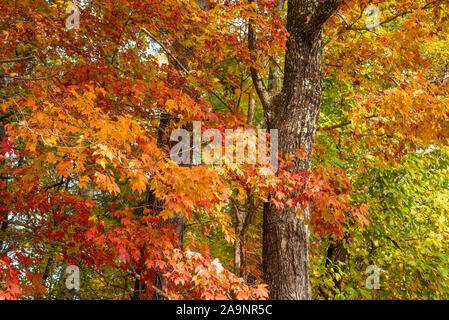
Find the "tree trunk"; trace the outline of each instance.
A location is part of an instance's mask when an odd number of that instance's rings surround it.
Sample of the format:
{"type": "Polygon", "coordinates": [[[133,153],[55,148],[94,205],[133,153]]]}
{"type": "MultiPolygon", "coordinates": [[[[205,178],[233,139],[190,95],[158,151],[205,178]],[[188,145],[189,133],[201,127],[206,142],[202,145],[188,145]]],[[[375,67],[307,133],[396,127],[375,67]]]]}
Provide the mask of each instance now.
{"type": "MultiPolygon", "coordinates": [[[[179,248],[183,248],[185,228],[186,226],[186,218],[181,214],[175,214],[174,217],[164,222],[174,225],[175,227],[178,240],[174,245],[179,248]]],[[[158,145],[159,149],[170,144],[166,130],[167,129],[171,119],[171,115],[167,113],[162,113],[159,128],[158,145]]],[[[194,52],[193,48],[186,48],[177,42],[174,47],[179,46],[178,51],[184,55],[184,56],[177,57],[177,62],[182,64],[182,66],[174,64],[178,70],[184,69],[188,70],[187,64],[185,62],[186,58],[194,52]]],[[[164,205],[164,203],[157,199],[154,194],[153,190],[149,190],[147,203],[147,207],[152,209],[153,214],[158,215],[164,205]]],[[[147,290],[146,284],[136,278],[135,282],[133,299],[140,299],[141,293],[145,293],[147,290]]],[[[156,273],[156,277],[152,285],[156,288],[162,290],[164,285],[166,284],[166,280],[163,277],[162,272],[158,271],[156,273]]],[[[209,5],[206,0],[194,0],[202,10],[209,10],[209,5]]],[[[154,290],[150,300],[165,300],[166,297],[154,290]]],[[[191,94],[192,98],[196,99],[199,98],[191,94]]],[[[169,60],[172,64],[171,58],[169,56],[169,60]]]]}
{"type": "MultiPolygon", "coordinates": [[[[2,218],[0,221],[0,229],[0,233],[5,232],[8,227],[8,222],[6,221],[1,221],[2,220],[7,220],[8,218],[8,212],[7,207],[3,205],[2,201],[0,199],[0,218],[2,218]]],[[[0,142],[1,144],[6,137],[5,131],[6,133],[5,124],[7,123],[8,119],[8,115],[4,115],[2,112],[0,115],[1,120],[0,121],[0,142]]],[[[5,247],[5,252],[3,252],[3,248],[4,244],[8,242],[0,239],[0,255],[7,252],[5,247]]],[[[3,186],[3,179],[6,178],[6,177],[3,172],[0,172],[0,177],[2,188],[3,186]]],[[[3,166],[4,159],[0,162],[0,167],[3,166]]]]}
{"type": "Polygon", "coordinates": [[[241,277],[247,281],[248,273],[241,269],[244,268],[246,263],[246,255],[247,237],[246,237],[248,229],[251,224],[258,209],[253,205],[253,198],[251,194],[250,190],[246,190],[245,198],[241,201],[233,200],[235,209],[235,213],[236,217],[235,222],[235,231],[234,252],[234,272],[237,276],[241,277]]]}
{"type": "MultiPolygon", "coordinates": [[[[282,91],[274,97],[266,90],[261,77],[257,70],[251,70],[253,82],[263,105],[268,129],[279,129],[279,149],[285,153],[295,154],[296,149],[304,148],[308,155],[305,159],[296,159],[295,164],[287,170],[294,172],[305,170],[309,170],[314,139],[319,112],[321,96],[322,68],[322,57],[323,43],[321,39],[321,27],[343,1],[341,0],[289,0],[287,8],[287,29],[289,36],[285,58],[285,67],[282,91]]],[[[309,233],[303,219],[308,216],[308,208],[302,216],[298,216],[293,208],[278,209],[270,203],[265,203],[263,218],[263,267],[265,280],[269,286],[271,299],[311,299],[311,290],[309,276],[309,257],[308,253],[309,233]]],[[[248,39],[250,50],[255,49],[255,31],[250,27],[248,39]]],[[[295,196],[301,191],[297,190],[288,197],[290,198],[295,196]]]]}
{"type": "Polygon", "coordinates": [[[246,215],[248,214],[246,206],[246,198],[240,202],[236,200],[235,211],[236,218],[235,225],[235,230],[234,253],[234,274],[240,277],[242,276],[242,267],[245,263],[244,248],[246,240],[245,234],[243,230],[244,223],[246,215]]]}
{"type": "MultiPolygon", "coordinates": [[[[279,102],[274,107],[273,117],[268,121],[268,128],[279,129],[279,149],[286,153],[295,154],[296,149],[304,148],[309,156],[305,159],[296,161],[295,165],[288,169],[294,172],[304,169],[309,171],[314,138],[320,105],[321,87],[321,66],[322,44],[318,38],[311,43],[307,41],[289,42],[287,55],[292,55],[290,63],[295,65],[286,65],[286,69],[295,67],[296,71],[290,79],[284,78],[284,85],[291,86],[290,93],[280,97],[279,102]]],[[[264,271],[265,277],[270,285],[271,298],[280,299],[311,299],[309,276],[309,266],[308,245],[309,233],[304,223],[304,216],[300,217],[294,213],[294,209],[288,207],[282,210],[277,209],[274,205],[266,204],[264,208],[263,247],[264,271]]],[[[309,214],[307,209],[305,215],[309,214]]]]}

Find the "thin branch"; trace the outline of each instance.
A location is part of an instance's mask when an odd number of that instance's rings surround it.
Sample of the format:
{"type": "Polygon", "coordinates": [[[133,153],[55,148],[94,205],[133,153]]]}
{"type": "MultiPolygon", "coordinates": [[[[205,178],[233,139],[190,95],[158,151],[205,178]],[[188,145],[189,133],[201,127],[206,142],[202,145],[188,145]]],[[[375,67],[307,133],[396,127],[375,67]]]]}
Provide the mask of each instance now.
{"type": "MultiPolygon", "coordinates": [[[[432,1],[428,3],[422,7],[420,7],[402,12],[398,13],[387,19],[381,22],[380,22],[378,26],[381,26],[388,23],[393,21],[408,14],[410,14],[417,10],[424,10],[434,8],[433,3],[437,6],[447,1],[448,0],[441,0],[439,1],[432,1]]],[[[370,31],[372,30],[365,27],[366,28],[352,28],[352,27],[355,23],[354,21],[347,29],[346,27],[347,30],[362,31],[370,31]]]]}
{"type": "MultiPolygon", "coordinates": [[[[186,75],[190,75],[190,72],[179,59],[178,59],[154,36],[147,30],[147,29],[143,28],[141,30],[156,42],[163,50],[176,64],[186,75]]],[[[216,93],[212,90],[210,90],[211,94],[212,94],[226,107],[233,113],[233,109],[216,93]]]]}
{"type": "Polygon", "coordinates": [[[403,251],[402,249],[396,241],[390,237],[386,235],[383,236],[385,237],[391,241],[395,246],[396,247],[400,250],[403,251]]]}
{"type": "Polygon", "coordinates": [[[165,52],[169,55],[171,59],[173,59],[176,63],[186,74],[190,74],[190,72],[184,65],[184,64],[179,61],[162,43],[147,30],[144,28],[140,29],[156,42],[164,51],[165,52]]]}
{"type": "MultiPolygon", "coordinates": [[[[153,290],[156,292],[160,295],[167,299],[169,299],[169,296],[162,290],[153,285],[152,286],[153,290]]],[[[140,281],[140,276],[137,272],[133,270],[134,271],[129,271],[136,279],[140,281]]]]}
{"type": "Polygon", "coordinates": [[[36,57],[32,56],[28,56],[26,57],[20,57],[14,58],[0,59],[0,64],[5,63],[11,63],[24,61],[33,59],[36,57]]]}
{"type": "MultiPolygon", "coordinates": [[[[257,93],[259,97],[262,104],[264,110],[269,114],[271,105],[271,97],[263,81],[263,79],[259,72],[253,66],[250,69],[252,79],[257,93]]],[[[252,52],[256,52],[256,34],[255,30],[253,26],[254,21],[250,19],[248,26],[248,49],[252,52]]]]}
{"type": "MultiPolygon", "coordinates": [[[[339,128],[344,127],[351,124],[352,122],[350,119],[349,121],[339,124],[331,126],[325,126],[317,129],[320,130],[324,130],[326,131],[335,129],[339,128]]],[[[365,119],[368,119],[376,117],[375,115],[373,115],[365,117],[365,119]]]]}
{"type": "Polygon", "coordinates": [[[225,101],[224,101],[222,97],[221,97],[216,93],[212,90],[210,92],[226,107],[227,107],[228,109],[232,114],[233,110],[225,101]]]}
{"type": "Polygon", "coordinates": [[[10,78],[15,79],[13,80],[26,81],[31,81],[46,80],[51,78],[57,76],[59,72],[56,72],[52,74],[47,76],[37,77],[29,77],[31,78],[23,77],[19,77],[7,75],[3,75],[3,77],[10,78]]]}

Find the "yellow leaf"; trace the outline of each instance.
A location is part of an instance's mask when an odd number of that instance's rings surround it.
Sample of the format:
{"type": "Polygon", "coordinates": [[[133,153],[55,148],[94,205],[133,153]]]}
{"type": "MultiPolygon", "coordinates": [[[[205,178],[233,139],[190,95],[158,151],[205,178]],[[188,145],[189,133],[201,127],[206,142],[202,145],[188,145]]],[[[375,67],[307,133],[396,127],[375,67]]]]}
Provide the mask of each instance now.
{"type": "Polygon", "coordinates": [[[102,158],[98,159],[95,161],[102,166],[104,168],[105,168],[107,163],[106,159],[102,158]]]}

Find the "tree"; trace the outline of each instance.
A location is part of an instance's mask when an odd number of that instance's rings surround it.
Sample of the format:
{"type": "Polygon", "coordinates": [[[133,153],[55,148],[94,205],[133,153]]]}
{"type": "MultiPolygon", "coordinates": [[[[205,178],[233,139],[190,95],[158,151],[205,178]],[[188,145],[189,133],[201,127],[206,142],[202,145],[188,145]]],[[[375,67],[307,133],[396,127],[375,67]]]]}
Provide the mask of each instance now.
{"type": "MultiPolygon", "coordinates": [[[[322,57],[323,43],[321,37],[321,28],[326,21],[337,9],[342,2],[338,0],[322,1],[288,1],[286,28],[289,34],[285,56],[285,66],[283,83],[281,92],[272,98],[267,91],[256,69],[252,69],[252,78],[263,105],[268,128],[275,128],[279,130],[279,146],[282,151],[289,154],[295,154],[297,149],[304,149],[308,156],[302,160],[298,158],[289,170],[295,172],[303,170],[309,171],[314,139],[320,106],[322,75],[322,57]]],[[[270,297],[274,299],[311,299],[311,293],[309,274],[309,257],[308,253],[309,233],[303,219],[308,217],[308,208],[302,217],[297,216],[295,208],[280,209],[269,203],[264,206],[263,257],[265,279],[270,289],[270,297]]],[[[250,30],[249,41],[250,48],[255,49],[255,34],[250,30]]],[[[287,197],[295,197],[301,190],[297,190],[287,197]]]]}
{"type": "MultiPolygon", "coordinates": [[[[0,200],[0,298],[159,299],[263,299],[268,297],[280,299],[387,298],[447,297],[449,284],[446,265],[447,199],[448,92],[447,74],[449,14],[447,1],[388,0],[375,2],[382,14],[376,27],[365,25],[367,0],[329,1],[189,1],[111,0],[91,2],[25,0],[0,2],[0,200]],[[279,168],[273,175],[265,163],[178,163],[170,158],[172,134],[177,128],[192,132],[195,121],[201,121],[201,132],[215,128],[223,136],[227,129],[279,129],[279,168]],[[384,269],[381,292],[365,288],[366,267],[373,264],[384,269]],[[74,264],[82,269],[79,290],[66,294],[66,268],[74,264]],[[80,10],[80,28],[66,30],[67,6],[76,5],[80,10]]],[[[187,150],[191,161],[198,150],[187,150]]],[[[210,145],[205,137],[202,147],[210,145]]]]}

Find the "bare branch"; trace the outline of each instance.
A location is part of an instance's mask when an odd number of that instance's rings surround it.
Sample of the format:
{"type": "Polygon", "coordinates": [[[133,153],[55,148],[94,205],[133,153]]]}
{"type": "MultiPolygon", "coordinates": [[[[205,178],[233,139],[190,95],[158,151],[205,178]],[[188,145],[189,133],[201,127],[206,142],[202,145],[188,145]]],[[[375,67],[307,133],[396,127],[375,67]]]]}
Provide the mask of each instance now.
{"type": "MultiPolygon", "coordinates": [[[[434,8],[444,3],[447,3],[447,0],[440,0],[438,1],[432,1],[421,7],[417,7],[417,8],[397,13],[394,15],[390,17],[379,23],[379,26],[386,24],[406,15],[410,14],[417,10],[424,10],[434,8]]],[[[371,31],[371,29],[365,28],[367,27],[359,28],[353,28],[353,25],[362,17],[359,17],[359,18],[346,28],[343,30],[364,31],[371,31]]]]}
{"type": "MultiPolygon", "coordinates": [[[[147,30],[144,28],[140,29],[155,41],[164,51],[176,64],[186,75],[190,75],[190,72],[179,59],[174,56],[168,49],[147,30]]],[[[214,95],[222,104],[232,112],[233,112],[232,108],[216,93],[212,90],[210,90],[210,93],[214,95]]]]}
{"type": "Polygon", "coordinates": [[[20,81],[33,81],[46,80],[54,77],[58,75],[59,72],[56,72],[52,74],[47,76],[37,77],[28,77],[30,78],[24,77],[19,77],[7,75],[3,75],[3,77],[9,78],[20,81]]]}
{"type": "Polygon", "coordinates": [[[179,61],[169,50],[146,29],[144,28],[140,29],[151,38],[166,52],[169,57],[175,61],[179,68],[180,68],[187,74],[191,73],[190,72],[184,65],[184,64],[179,61]]]}
{"type": "MultiPolygon", "coordinates": [[[[167,299],[169,299],[169,296],[162,290],[153,285],[152,286],[153,290],[163,297],[167,299]]],[[[140,281],[140,276],[137,272],[133,270],[134,271],[129,271],[136,279],[140,281]]]]}
{"type": "Polygon", "coordinates": [[[11,63],[24,61],[33,59],[36,57],[32,56],[28,56],[26,57],[9,58],[7,59],[0,59],[0,64],[3,63],[11,63]]]}
{"type": "MultiPolygon", "coordinates": [[[[253,67],[251,67],[250,70],[253,83],[260,100],[266,113],[270,110],[271,98],[268,90],[265,86],[263,79],[259,72],[253,67]]],[[[250,20],[248,26],[248,47],[251,52],[256,52],[256,35],[255,30],[253,26],[254,21],[250,20]]]]}

